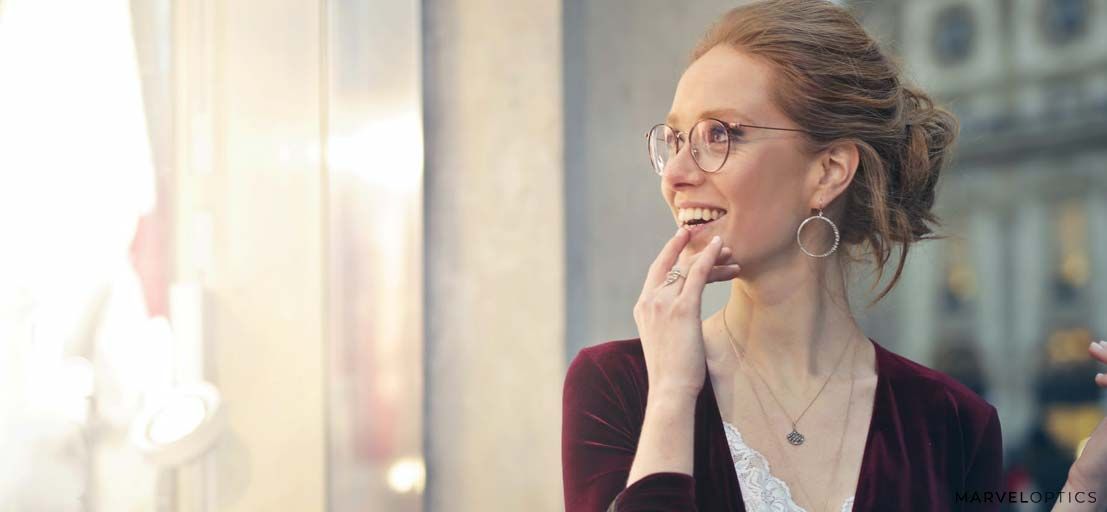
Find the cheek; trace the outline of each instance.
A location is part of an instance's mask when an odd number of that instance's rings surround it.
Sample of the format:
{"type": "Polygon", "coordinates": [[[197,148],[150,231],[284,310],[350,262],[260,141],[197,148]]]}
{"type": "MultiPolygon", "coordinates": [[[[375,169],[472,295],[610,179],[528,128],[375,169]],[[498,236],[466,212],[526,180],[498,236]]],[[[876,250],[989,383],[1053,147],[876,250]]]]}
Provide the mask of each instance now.
{"type": "Polygon", "coordinates": [[[780,204],[762,199],[756,199],[748,203],[743,204],[737,214],[732,220],[729,231],[736,242],[748,247],[764,250],[781,245],[794,237],[794,228],[790,212],[780,204]]]}
{"type": "Polygon", "coordinates": [[[789,182],[787,173],[794,170],[780,168],[771,164],[763,163],[755,167],[741,169],[742,173],[732,184],[730,201],[735,213],[727,229],[737,244],[741,241],[755,251],[770,250],[794,240],[795,230],[798,225],[795,219],[796,212],[803,208],[795,202],[800,195],[795,183],[789,182]]]}

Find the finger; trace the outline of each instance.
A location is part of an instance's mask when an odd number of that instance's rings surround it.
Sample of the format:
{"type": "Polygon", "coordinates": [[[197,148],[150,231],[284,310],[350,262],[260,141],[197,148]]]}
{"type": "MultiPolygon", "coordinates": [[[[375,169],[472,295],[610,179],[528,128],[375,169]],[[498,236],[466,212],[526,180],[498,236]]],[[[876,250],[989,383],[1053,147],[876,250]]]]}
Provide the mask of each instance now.
{"type": "Polygon", "coordinates": [[[648,274],[643,287],[643,295],[647,291],[655,288],[663,283],[666,275],[673,266],[679,255],[689,239],[689,235],[684,228],[679,228],[674,235],[664,246],[649,268],[648,274]]]}
{"type": "Polygon", "coordinates": [[[732,250],[728,247],[724,246],[720,254],[715,263],[715,265],[721,265],[740,264],[735,258],[732,250]]]}
{"type": "Polygon", "coordinates": [[[688,277],[681,295],[694,294],[696,297],[690,297],[697,305],[702,297],[702,291],[706,283],[706,279],[713,265],[713,263],[717,258],[722,245],[721,240],[717,235],[712,240],[696,259],[688,273],[688,277]]]}
{"type": "Polygon", "coordinates": [[[1089,352],[1094,358],[1102,363],[1107,363],[1107,342],[1103,341],[1092,342],[1089,348],[1089,352]]]}
{"type": "Polygon", "coordinates": [[[712,268],[708,275],[706,282],[709,283],[723,281],[729,281],[734,279],[738,276],[740,269],[740,265],[736,264],[729,264],[727,265],[717,265],[712,268]]]}
{"type": "MultiPolygon", "coordinates": [[[[1089,352],[1094,358],[1102,363],[1107,363],[1107,341],[1099,340],[1101,341],[1092,342],[1089,347],[1089,352]]],[[[1097,373],[1093,380],[1099,387],[1107,388],[1107,374],[1101,373],[1097,373]]]]}
{"type": "MultiPolygon", "coordinates": [[[[687,269],[694,265],[699,256],[706,253],[706,245],[697,252],[692,252],[691,247],[686,245],[678,256],[677,262],[673,264],[680,269],[687,269]]],[[[731,260],[732,250],[723,244],[721,250],[713,263],[714,266],[733,264],[737,263],[731,260]]]]}
{"type": "MultiPolygon", "coordinates": [[[[707,282],[714,282],[718,280],[729,280],[735,277],[735,270],[729,268],[718,271],[716,269],[721,266],[726,266],[732,263],[728,261],[732,251],[727,247],[723,247],[718,256],[714,258],[715,262],[707,279],[707,282]]],[[[689,247],[686,245],[681,250],[677,256],[677,261],[672,264],[669,268],[678,268],[687,276],[690,268],[706,253],[706,247],[699,252],[694,254],[689,251],[689,247]]],[[[665,286],[667,295],[678,295],[686,284],[685,279],[678,278],[679,283],[675,282],[665,286]]]]}
{"type": "Polygon", "coordinates": [[[699,258],[700,254],[690,254],[686,246],[677,255],[676,259],[669,268],[679,269],[683,277],[677,277],[675,281],[666,286],[663,279],[659,292],[660,296],[674,297],[680,294],[683,288],[687,283],[687,278],[689,274],[689,268],[694,265],[699,258]]]}
{"type": "Polygon", "coordinates": [[[732,251],[728,246],[723,246],[720,252],[719,257],[715,263],[715,265],[721,265],[733,263],[729,261],[732,255],[732,251]]]}

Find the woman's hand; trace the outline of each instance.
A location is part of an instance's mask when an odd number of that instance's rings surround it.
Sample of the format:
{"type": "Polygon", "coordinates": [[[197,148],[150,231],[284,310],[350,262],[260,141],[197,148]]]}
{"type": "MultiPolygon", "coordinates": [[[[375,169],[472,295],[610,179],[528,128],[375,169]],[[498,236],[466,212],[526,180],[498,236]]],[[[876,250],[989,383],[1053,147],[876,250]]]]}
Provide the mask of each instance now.
{"type": "MultiPolygon", "coordinates": [[[[1081,454],[1070,469],[1067,487],[1074,491],[1097,492],[1097,499],[1101,505],[1107,502],[1107,419],[1104,419],[1093,432],[1086,444],[1081,454]]],[[[1090,344],[1089,351],[1093,358],[1107,364],[1107,342],[1100,341],[1090,344]]],[[[1107,374],[1100,373],[1095,376],[1096,385],[1107,389],[1107,374]]],[[[1100,506],[1095,510],[1103,510],[1106,506],[1100,506]]]]}
{"type": "Polygon", "coordinates": [[[708,282],[735,279],[739,270],[739,265],[721,265],[731,256],[730,248],[722,248],[722,241],[716,236],[699,254],[691,255],[685,250],[691,234],[681,227],[664,247],[650,267],[639,299],[634,308],[634,314],[646,361],[650,395],[675,393],[679,396],[695,399],[704,385],[706,360],[702,332],[701,305],[703,289],[708,282]],[[686,276],[666,285],[667,274],[674,265],[686,276]]]}

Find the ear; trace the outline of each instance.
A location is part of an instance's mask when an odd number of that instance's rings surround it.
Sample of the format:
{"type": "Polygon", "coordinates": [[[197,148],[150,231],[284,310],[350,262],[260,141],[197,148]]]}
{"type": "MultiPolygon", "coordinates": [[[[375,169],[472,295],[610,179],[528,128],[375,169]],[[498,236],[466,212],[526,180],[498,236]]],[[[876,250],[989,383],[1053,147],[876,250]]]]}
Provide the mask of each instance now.
{"type": "Polygon", "coordinates": [[[859,152],[855,141],[845,140],[833,143],[820,154],[817,161],[817,172],[818,180],[812,196],[812,208],[824,208],[846,190],[854,177],[859,161],[859,152]]]}

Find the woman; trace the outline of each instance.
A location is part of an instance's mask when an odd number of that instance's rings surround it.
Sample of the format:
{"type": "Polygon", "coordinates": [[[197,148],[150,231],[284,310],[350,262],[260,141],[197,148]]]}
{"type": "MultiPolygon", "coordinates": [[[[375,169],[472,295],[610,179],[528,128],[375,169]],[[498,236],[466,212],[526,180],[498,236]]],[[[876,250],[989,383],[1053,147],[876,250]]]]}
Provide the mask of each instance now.
{"type": "MultiPolygon", "coordinates": [[[[694,51],[692,61],[679,81],[667,121],[647,133],[651,161],[661,177],[661,190],[679,228],[651,265],[634,312],[640,338],[608,342],[581,350],[569,367],[564,390],[563,467],[567,512],[601,511],[996,510],[1007,496],[1002,486],[1002,434],[995,408],[956,380],[886,350],[862,332],[848,307],[845,281],[850,249],[869,248],[881,272],[895,245],[901,248],[894,276],[877,301],[896,283],[911,243],[930,238],[935,186],[958,127],[956,119],[918,90],[902,83],[898,68],[847,11],[826,1],[771,0],[735,8],[714,25],[694,51]],[[725,307],[701,322],[701,295],[706,282],[731,280],[731,294],[725,307]]],[[[1107,429],[1101,424],[1080,460],[1073,467],[1060,510],[1102,510],[1107,497],[1088,504],[1107,482],[1107,429]]],[[[1107,363],[1107,348],[1092,344],[1092,355],[1107,363]]]]}

